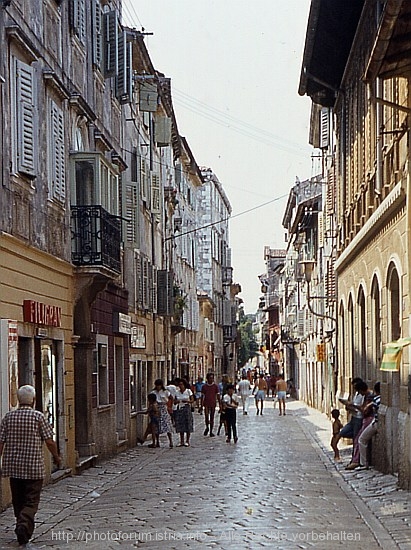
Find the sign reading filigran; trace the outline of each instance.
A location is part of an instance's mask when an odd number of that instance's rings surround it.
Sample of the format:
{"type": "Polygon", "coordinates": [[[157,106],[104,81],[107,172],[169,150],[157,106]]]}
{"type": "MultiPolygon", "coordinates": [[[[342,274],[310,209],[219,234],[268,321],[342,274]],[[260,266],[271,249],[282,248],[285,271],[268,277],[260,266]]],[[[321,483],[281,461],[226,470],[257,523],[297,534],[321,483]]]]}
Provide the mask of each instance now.
{"type": "Polygon", "coordinates": [[[61,327],[62,312],[60,307],[39,302],[32,300],[23,300],[23,316],[24,322],[48,326],[61,327]]]}

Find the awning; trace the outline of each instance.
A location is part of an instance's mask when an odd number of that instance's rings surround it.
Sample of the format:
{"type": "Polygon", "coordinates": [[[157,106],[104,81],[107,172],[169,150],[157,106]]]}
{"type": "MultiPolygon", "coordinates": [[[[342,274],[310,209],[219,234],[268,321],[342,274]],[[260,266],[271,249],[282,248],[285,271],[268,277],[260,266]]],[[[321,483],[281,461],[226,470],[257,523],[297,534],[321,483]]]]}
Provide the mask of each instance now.
{"type": "Polygon", "coordinates": [[[386,344],[380,368],[381,371],[388,371],[395,372],[400,370],[401,361],[403,348],[411,344],[411,336],[406,338],[402,338],[396,341],[386,344]]]}

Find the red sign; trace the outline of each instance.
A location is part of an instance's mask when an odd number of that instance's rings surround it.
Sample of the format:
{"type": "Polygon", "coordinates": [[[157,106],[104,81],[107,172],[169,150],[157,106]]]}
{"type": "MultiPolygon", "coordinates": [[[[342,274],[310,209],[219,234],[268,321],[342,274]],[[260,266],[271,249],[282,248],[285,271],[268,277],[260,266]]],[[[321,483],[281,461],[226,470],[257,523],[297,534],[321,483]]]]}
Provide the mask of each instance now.
{"type": "Polygon", "coordinates": [[[24,322],[28,322],[36,324],[58,327],[61,327],[61,307],[50,305],[31,300],[24,300],[23,305],[23,314],[24,322]]]}

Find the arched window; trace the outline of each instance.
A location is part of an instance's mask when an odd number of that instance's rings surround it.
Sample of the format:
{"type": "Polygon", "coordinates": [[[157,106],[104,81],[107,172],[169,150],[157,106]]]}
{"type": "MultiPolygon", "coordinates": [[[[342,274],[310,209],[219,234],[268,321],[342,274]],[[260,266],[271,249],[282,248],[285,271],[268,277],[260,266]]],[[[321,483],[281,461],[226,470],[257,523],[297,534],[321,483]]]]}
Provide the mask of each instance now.
{"type": "Polygon", "coordinates": [[[382,357],[382,347],[381,324],[381,309],[380,290],[378,280],[376,276],[374,276],[371,288],[371,314],[372,318],[371,322],[372,354],[372,373],[370,373],[370,378],[376,378],[376,375],[379,368],[382,357]]]}
{"type": "Polygon", "coordinates": [[[346,350],[345,346],[346,342],[345,312],[343,302],[341,302],[339,309],[339,319],[338,332],[339,346],[338,344],[339,352],[338,356],[339,358],[338,364],[339,366],[339,373],[340,379],[337,387],[345,389],[344,384],[344,380],[348,375],[347,371],[346,358],[346,350]]]}
{"type": "Polygon", "coordinates": [[[357,374],[354,363],[355,359],[355,341],[354,337],[355,333],[354,314],[354,310],[352,297],[350,294],[348,305],[347,333],[348,355],[347,360],[348,358],[349,369],[353,375],[351,376],[356,376],[357,374]]]}
{"type": "Polygon", "coordinates": [[[361,285],[358,295],[357,306],[358,304],[358,339],[359,367],[359,374],[364,380],[368,380],[367,373],[367,361],[366,338],[366,304],[364,291],[361,285]]]}
{"type": "Polygon", "coordinates": [[[388,300],[389,330],[390,340],[393,341],[401,337],[401,311],[400,282],[398,272],[393,262],[389,265],[388,274],[387,286],[388,290],[388,300]]]}

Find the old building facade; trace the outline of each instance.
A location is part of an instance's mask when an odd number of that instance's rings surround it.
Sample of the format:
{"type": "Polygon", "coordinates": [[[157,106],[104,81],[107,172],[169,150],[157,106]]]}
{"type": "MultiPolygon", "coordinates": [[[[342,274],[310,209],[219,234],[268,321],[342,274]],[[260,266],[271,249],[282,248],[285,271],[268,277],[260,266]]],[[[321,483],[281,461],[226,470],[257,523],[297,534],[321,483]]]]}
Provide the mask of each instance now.
{"type": "Polygon", "coordinates": [[[409,74],[410,62],[408,33],[411,8],[407,2],[387,0],[376,2],[359,2],[349,6],[344,2],[312,2],[299,93],[307,93],[319,107],[331,110],[335,144],[324,149],[327,160],[326,184],[331,188],[335,185],[336,239],[337,258],[335,264],[338,292],[338,363],[337,390],[349,394],[351,377],[360,376],[372,387],[377,380],[381,382],[382,398],[378,433],[373,448],[373,464],[383,471],[397,474],[400,486],[410,489],[411,440],[409,379],[410,365],[408,349],[404,348],[402,359],[388,372],[380,369],[384,346],[388,343],[410,335],[409,266],[410,246],[409,237],[409,168],[408,119],[410,111],[409,96],[409,74]],[[338,33],[343,28],[344,40],[335,48],[338,33]]]}

